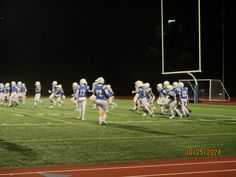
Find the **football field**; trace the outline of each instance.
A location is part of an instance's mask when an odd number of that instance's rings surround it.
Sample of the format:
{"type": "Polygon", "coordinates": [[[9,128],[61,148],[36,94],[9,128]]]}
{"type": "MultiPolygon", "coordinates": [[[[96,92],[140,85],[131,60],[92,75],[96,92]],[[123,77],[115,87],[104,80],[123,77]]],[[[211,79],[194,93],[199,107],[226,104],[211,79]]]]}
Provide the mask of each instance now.
{"type": "Polygon", "coordinates": [[[236,156],[236,107],[232,106],[197,104],[188,104],[192,111],[191,116],[187,118],[170,120],[168,116],[159,116],[159,108],[156,104],[155,117],[144,117],[142,111],[135,112],[131,111],[132,107],[132,100],[116,99],[115,101],[118,105],[116,109],[111,109],[108,115],[108,125],[98,125],[98,110],[91,110],[92,104],[90,100],[87,101],[87,107],[85,116],[86,120],[76,119],[78,112],[75,112],[73,103],[67,98],[60,109],[56,107],[53,109],[49,109],[49,100],[44,98],[45,106],[38,105],[36,109],[32,109],[33,99],[29,98],[24,105],[20,105],[16,107],[8,107],[0,106],[0,168],[8,168],[25,167],[57,165],[78,164],[117,163],[124,162],[149,161],[163,159],[197,158],[202,157],[211,157],[232,156],[236,156]]]}

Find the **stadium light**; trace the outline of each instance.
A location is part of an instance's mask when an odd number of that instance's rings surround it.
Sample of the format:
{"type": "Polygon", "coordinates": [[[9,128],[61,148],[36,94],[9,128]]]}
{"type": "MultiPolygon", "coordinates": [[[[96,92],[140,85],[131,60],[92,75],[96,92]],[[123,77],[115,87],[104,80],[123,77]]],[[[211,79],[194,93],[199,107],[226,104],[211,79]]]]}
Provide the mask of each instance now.
{"type": "Polygon", "coordinates": [[[171,23],[173,23],[177,21],[173,19],[172,19],[168,20],[169,25],[171,23]]]}

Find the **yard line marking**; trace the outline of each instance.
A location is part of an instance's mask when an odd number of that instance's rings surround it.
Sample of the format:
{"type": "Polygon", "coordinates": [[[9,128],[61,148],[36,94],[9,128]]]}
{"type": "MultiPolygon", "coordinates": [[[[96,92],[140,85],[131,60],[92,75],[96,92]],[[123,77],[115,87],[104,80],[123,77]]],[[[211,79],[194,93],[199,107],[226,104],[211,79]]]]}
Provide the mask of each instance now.
{"type": "MultiPolygon", "coordinates": [[[[187,135],[163,135],[145,136],[133,136],[113,137],[94,137],[76,138],[78,137],[73,138],[55,139],[44,139],[36,140],[38,139],[32,140],[6,140],[7,142],[12,143],[26,143],[49,142],[63,142],[76,141],[101,140],[118,140],[135,139],[140,139],[157,138],[166,138],[187,137],[202,137],[219,136],[234,136],[236,135],[236,131],[235,133],[230,133],[212,134],[205,134],[187,135]]],[[[1,141],[0,143],[1,145],[1,141]]]]}
{"type": "MultiPolygon", "coordinates": [[[[236,121],[236,119],[219,119],[215,120],[201,119],[195,119],[197,120],[191,119],[184,119],[186,120],[180,119],[176,119],[176,121],[172,120],[152,120],[128,121],[109,121],[109,123],[114,124],[132,124],[149,123],[173,123],[190,122],[202,122],[200,121],[207,122],[214,122],[226,120],[231,121],[230,123],[231,124],[232,124],[236,123],[236,122],[232,122],[232,121],[236,121]]],[[[47,123],[28,123],[27,126],[41,126],[45,125],[46,126],[50,124],[51,125],[63,125],[68,124],[67,122],[55,123],[49,122],[45,122],[47,123]]],[[[25,124],[23,123],[17,123],[19,124],[13,123],[2,123],[1,125],[0,123],[0,127],[3,126],[25,126],[25,124]]],[[[83,122],[70,122],[71,125],[84,125],[91,124],[91,122],[87,122],[85,121],[83,122]]]]}
{"type": "Polygon", "coordinates": [[[230,172],[236,171],[236,169],[226,169],[224,170],[217,170],[201,171],[195,171],[185,172],[169,173],[161,173],[157,174],[143,175],[126,176],[123,177],[151,177],[166,176],[173,176],[182,175],[197,174],[215,173],[230,172]]]}
{"type": "Polygon", "coordinates": [[[211,116],[220,117],[230,117],[235,118],[236,116],[236,115],[223,115],[215,114],[211,114],[197,113],[191,113],[191,115],[195,115],[193,114],[198,115],[209,116],[213,117],[211,116]]]}
{"type": "MultiPolygon", "coordinates": [[[[2,126],[41,126],[56,125],[61,125],[65,126],[63,125],[68,125],[68,123],[57,123],[47,122],[45,123],[26,123],[28,124],[22,123],[17,124],[13,123],[12,124],[4,123],[0,124],[0,128],[2,126]]],[[[71,123],[71,125],[77,125],[90,124],[87,122],[82,122],[84,123],[80,122],[82,123],[71,123]]]]}
{"type": "Polygon", "coordinates": [[[26,115],[16,113],[14,114],[13,115],[21,117],[24,117],[26,115]]]}
{"type": "Polygon", "coordinates": [[[2,109],[2,110],[10,112],[12,112],[25,115],[29,116],[36,117],[44,119],[46,119],[54,121],[61,122],[69,124],[72,124],[72,122],[62,120],[51,118],[46,117],[37,115],[27,114],[29,113],[24,113],[12,110],[6,109],[2,109]]]}
{"type": "MultiPolygon", "coordinates": [[[[45,172],[43,173],[60,173],[73,172],[92,171],[97,171],[110,170],[129,169],[149,168],[159,167],[163,167],[180,166],[187,166],[196,165],[215,164],[219,164],[232,163],[236,163],[236,160],[230,160],[226,161],[222,160],[223,161],[219,160],[217,161],[199,162],[180,163],[161,164],[147,165],[137,165],[123,166],[105,167],[86,168],[74,169],[56,170],[43,171],[45,172]]],[[[14,175],[24,175],[37,174],[41,174],[44,172],[40,171],[28,171],[30,172],[26,172],[4,173],[0,174],[0,176],[9,175],[13,176],[14,175]]],[[[231,170],[236,170],[236,169],[228,169],[231,170]]]]}

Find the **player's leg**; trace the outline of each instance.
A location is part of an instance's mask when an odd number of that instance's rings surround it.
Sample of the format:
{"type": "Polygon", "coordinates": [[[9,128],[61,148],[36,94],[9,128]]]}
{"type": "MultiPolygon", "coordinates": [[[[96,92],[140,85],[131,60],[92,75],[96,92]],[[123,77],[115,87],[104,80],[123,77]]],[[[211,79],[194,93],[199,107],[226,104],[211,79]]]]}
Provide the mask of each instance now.
{"type": "Polygon", "coordinates": [[[96,100],[95,103],[96,101],[96,106],[98,109],[99,120],[99,124],[102,125],[103,123],[103,110],[101,102],[101,100],[96,100]]]}
{"type": "Polygon", "coordinates": [[[136,93],[133,99],[133,111],[137,111],[139,108],[139,103],[138,102],[139,98],[139,94],[137,93],[136,93]]]}
{"type": "Polygon", "coordinates": [[[34,102],[33,108],[36,108],[37,106],[37,104],[39,100],[39,94],[37,93],[36,95],[35,93],[34,102]]]}
{"type": "Polygon", "coordinates": [[[102,122],[103,124],[107,124],[107,116],[109,109],[108,102],[104,100],[102,100],[102,107],[103,111],[102,116],[102,122]]]}
{"type": "Polygon", "coordinates": [[[143,100],[141,101],[144,112],[148,114],[153,117],[154,115],[152,111],[149,107],[150,107],[149,103],[145,100],[143,100]]]}
{"type": "Polygon", "coordinates": [[[79,98],[79,103],[78,101],[79,105],[79,115],[81,120],[84,120],[85,118],[86,103],[86,98],[79,98]]]}

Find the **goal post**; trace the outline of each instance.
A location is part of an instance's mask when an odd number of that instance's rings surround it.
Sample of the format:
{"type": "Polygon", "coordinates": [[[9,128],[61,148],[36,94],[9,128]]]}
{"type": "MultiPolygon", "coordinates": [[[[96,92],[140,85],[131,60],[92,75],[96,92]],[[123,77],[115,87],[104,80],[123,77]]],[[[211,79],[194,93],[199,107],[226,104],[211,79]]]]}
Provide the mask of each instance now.
{"type": "Polygon", "coordinates": [[[161,37],[162,45],[162,74],[165,75],[187,74],[191,76],[195,83],[192,89],[193,93],[194,103],[199,103],[199,93],[198,82],[192,73],[198,73],[202,72],[201,65],[201,19],[200,0],[182,0],[181,2],[174,0],[161,0],[161,29],[162,33],[161,37]],[[185,13],[184,17],[182,14],[183,10],[185,13]]]}
{"type": "Polygon", "coordinates": [[[172,74],[197,73],[202,72],[201,63],[201,19],[200,0],[182,0],[181,2],[174,0],[161,0],[161,25],[162,59],[162,75],[172,74]],[[186,15],[182,17],[182,11],[185,11],[186,15]]]}
{"type": "MultiPolygon", "coordinates": [[[[216,101],[229,101],[230,99],[230,97],[224,85],[221,80],[217,79],[197,79],[197,81],[199,89],[199,100],[216,101]]],[[[194,97],[195,87],[195,83],[194,79],[180,79],[179,81],[184,83],[189,89],[189,95],[190,99],[193,99],[194,97]]]]}

